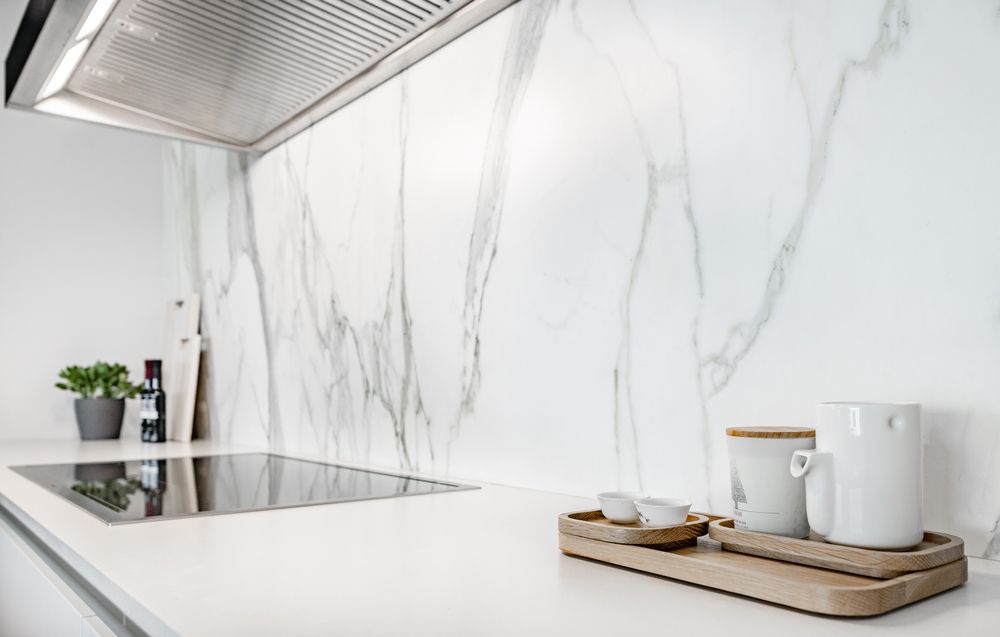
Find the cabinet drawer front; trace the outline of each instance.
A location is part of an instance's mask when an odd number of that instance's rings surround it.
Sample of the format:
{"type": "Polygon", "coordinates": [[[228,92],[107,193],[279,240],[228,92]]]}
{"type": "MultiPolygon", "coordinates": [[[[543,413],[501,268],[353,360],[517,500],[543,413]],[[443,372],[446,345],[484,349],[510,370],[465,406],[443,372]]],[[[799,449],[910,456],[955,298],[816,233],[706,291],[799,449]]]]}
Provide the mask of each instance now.
{"type": "Polygon", "coordinates": [[[80,635],[84,616],[94,614],[15,532],[7,523],[0,519],[0,637],[14,636],[23,637],[75,636],[80,635]]]}

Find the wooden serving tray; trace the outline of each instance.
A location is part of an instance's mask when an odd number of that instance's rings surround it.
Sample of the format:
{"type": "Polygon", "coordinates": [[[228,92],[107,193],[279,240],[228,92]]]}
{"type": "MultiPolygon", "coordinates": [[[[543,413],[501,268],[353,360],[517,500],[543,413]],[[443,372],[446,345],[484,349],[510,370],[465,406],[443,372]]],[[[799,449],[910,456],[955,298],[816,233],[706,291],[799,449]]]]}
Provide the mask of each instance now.
{"type": "Polygon", "coordinates": [[[559,532],[617,544],[656,545],[692,544],[701,536],[708,532],[709,516],[690,512],[684,524],[666,527],[645,527],[636,523],[628,524],[616,524],[605,518],[600,510],[590,510],[559,515],[559,532]]]}
{"type": "Polygon", "coordinates": [[[893,578],[907,573],[926,570],[956,561],[964,557],[964,541],[956,536],[934,532],[926,532],[922,541],[918,546],[902,551],[884,551],[845,546],[825,542],[816,535],[806,539],[800,539],[736,529],[731,518],[711,521],[709,528],[709,537],[722,543],[723,549],[768,558],[878,578],[893,578]]]}
{"type": "Polygon", "coordinates": [[[890,579],[878,579],[722,550],[718,542],[703,537],[694,544],[665,550],[644,546],[610,543],[560,532],[559,547],[564,554],[583,557],[816,613],[840,616],[870,616],[885,613],[963,584],[968,579],[966,558],[926,570],[909,573],[890,579]]]}

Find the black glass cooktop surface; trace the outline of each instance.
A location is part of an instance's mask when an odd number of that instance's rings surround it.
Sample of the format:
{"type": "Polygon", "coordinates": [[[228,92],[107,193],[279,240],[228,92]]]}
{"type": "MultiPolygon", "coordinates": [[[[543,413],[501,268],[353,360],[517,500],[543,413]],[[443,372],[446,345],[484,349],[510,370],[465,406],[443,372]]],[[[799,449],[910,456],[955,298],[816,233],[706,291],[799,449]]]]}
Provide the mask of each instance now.
{"type": "Polygon", "coordinates": [[[448,482],[297,459],[268,453],[251,453],[111,462],[20,466],[11,469],[93,514],[108,524],[117,524],[211,514],[221,514],[472,489],[477,487],[448,482]]]}

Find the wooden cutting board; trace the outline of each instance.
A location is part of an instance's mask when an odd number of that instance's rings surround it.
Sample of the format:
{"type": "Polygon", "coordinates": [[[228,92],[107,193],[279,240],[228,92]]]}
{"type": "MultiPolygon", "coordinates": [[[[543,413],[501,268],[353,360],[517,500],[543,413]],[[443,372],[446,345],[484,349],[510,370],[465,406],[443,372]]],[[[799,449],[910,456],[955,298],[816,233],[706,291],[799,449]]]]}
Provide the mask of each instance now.
{"type": "Polygon", "coordinates": [[[186,442],[190,441],[192,437],[200,363],[202,338],[199,334],[181,340],[173,347],[171,373],[169,385],[165,383],[167,403],[167,433],[169,439],[186,442]]]}
{"type": "Polygon", "coordinates": [[[164,351],[166,355],[177,341],[199,333],[200,305],[200,294],[192,294],[184,298],[172,301],[168,305],[166,323],[165,339],[164,343],[165,347],[164,351]]]}
{"type": "Polygon", "coordinates": [[[190,441],[192,436],[195,403],[200,362],[201,339],[198,335],[200,315],[200,295],[192,294],[184,298],[173,301],[168,306],[164,347],[162,357],[163,388],[167,396],[167,435],[170,440],[190,441]]]}

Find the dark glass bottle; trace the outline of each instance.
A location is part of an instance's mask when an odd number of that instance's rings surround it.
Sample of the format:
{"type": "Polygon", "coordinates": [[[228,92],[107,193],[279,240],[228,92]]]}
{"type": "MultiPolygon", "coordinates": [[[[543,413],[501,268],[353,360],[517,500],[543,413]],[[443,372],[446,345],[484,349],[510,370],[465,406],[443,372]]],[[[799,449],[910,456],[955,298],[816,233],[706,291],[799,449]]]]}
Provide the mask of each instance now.
{"type": "Polygon", "coordinates": [[[166,442],[166,397],[161,385],[161,360],[145,360],[145,376],[142,390],[140,394],[140,415],[142,431],[142,441],[147,442],[166,442]]]}
{"type": "Polygon", "coordinates": [[[166,460],[142,460],[140,479],[141,487],[145,495],[145,517],[157,517],[163,515],[163,494],[166,488],[166,460]]]}

